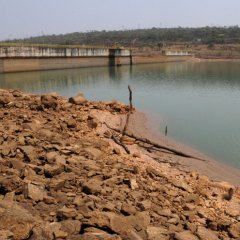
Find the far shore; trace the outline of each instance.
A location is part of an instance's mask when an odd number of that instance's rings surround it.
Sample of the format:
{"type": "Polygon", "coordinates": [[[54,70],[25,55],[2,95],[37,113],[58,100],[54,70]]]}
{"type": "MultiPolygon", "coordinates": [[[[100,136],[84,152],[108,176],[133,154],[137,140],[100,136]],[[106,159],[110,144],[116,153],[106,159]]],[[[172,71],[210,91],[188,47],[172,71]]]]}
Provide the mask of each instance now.
{"type": "Polygon", "coordinates": [[[200,62],[227,62],[225,61],[229,62],[236,61],[240,61],[240,58],[212,58],[208,57],[210,58],[196,58],[194,59],[200,62]]]}
{"type": "Polygon", "coordinates": [[[209,56],[204,57],[190,56],[174,56],[168,57],[160,55],[153,55],[146,56],[148,55],[144,56],[133,56],[133,64],[138,64],[157,63],[162,63],[181,62],[215,62],[234,61],[240,61],[240,58],[228,57],[228,58],[209,56]]]}

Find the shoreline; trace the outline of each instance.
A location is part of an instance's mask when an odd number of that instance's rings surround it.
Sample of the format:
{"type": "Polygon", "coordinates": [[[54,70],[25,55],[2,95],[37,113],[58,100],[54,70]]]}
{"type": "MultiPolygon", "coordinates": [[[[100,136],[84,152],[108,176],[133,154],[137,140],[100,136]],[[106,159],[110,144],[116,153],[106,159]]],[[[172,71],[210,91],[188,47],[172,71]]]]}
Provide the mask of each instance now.
{"type": "Polygon", "coordinates": [[[211,57],[207,58],[207,57],[205,58],[201,57],[203,58],[199,57],[193,57],[193,58],[186,61],[187,62],[239,62],[240,60],[240,58],[217,58],[219,57],[213,58],[215,57],[209,58],[211,57]]]}
{"type": "MultiPolygon", "coordinates": [[[[152,127],[151,118],[150,120],[146,114],[145,118],[145,122],[146,123],[142,122],[143,128],[144,126],[150,138],[154,138],[159,141],[165,142],[167,146],[171,146],[174,148],[180,149],[193,155],[203,159],[208,160],[206,162],[182,157],[179,161],[186,165],[187,165],[187,169],[191,171],[196,170],[201,174],[209,176],[213,180],[222,181],[226,181],[235,184],[235,185],[240,183],[240,168],[236,168],[230,165],[224,163],[207,155],[199,150],[192,147],[186,144],[179,142],[172,138],[166,137],[160,133],[156,133],[153,125],[152,127]]],[[[141,113],[144,114],[146,113],[141,113]]]]}
{"type": "Polygon", "coordinates": [[[141,56],[135,55],[137,56],[133,56],[133,65],[145,64],[164,63],[168,63],[187,62],[222,62],[226,61],[229,62],[233,61],[236,62],[240,61],[240,57],[236,58],[232,57],[234,58],[210,57],[206,57],[188,56],[173,56],[166,58],[162,55],[147,56],[141,56]]]}
{"type": "MultiPolygon", "coordinates": [[[[165,159],[170,159],[173,164],[181,165],[181,170],[189,173],[195,171],[202,175],[208,176],[211,180],[216,181],[223,181],[228,182],[236,186],[240,184],[240,169],[238,169],[220,162],[208,156],[200,151],[169,137],[165,137],[162,133],[158,132],[151,121],[150,117],[145,113],[137,110],[133,112],[130,118],[127,130],[127,133],[133,134],[138,137],[148,139],[161,145],[175,149],[191,155],[203,160],[203,161],[196,159],[177,156],[173,154],[166,151],[162,151],[156,152],[152,154],[152,158],[160,157],[165,159]]],[[[109,116],[108,122],[114,122],[113,126],[118,128],[123,129],[125,120],[114,119],[112,116],[109,116]]],[[[99,118],[98,114],[93,114],[98,118],[99,118]]],[[[103,119],[99,120],[103,122],[103,119]]],[[[142,148],[142,152],[144,152],[142,148]]],[[[146,155],[146,151],[144,154],[146,155]]]]}

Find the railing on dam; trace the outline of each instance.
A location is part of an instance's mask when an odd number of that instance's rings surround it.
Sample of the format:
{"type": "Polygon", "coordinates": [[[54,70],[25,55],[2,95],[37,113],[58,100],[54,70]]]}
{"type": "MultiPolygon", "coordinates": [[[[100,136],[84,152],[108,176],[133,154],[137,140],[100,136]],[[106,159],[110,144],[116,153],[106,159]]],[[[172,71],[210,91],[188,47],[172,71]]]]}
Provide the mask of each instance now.
{"type": "Polygon", "coordinates": [[[33,46],[35,47],[19,46],[0,46],[0,58],[40,58],[63,57],[130,57],[131,55],[131,51],[127,49],[119,49],[97,48],[81,48],[63,47],[65,48],[59,47],[45,47],[37,46],[39,47],[33,46]]]}
{"type": "Polygon", "coordinates": [[[0,73],[11,72],[31,71],[40,70],[60,69],[69,68],[90,67],[107,66],[111,66],[132,65],[132,59],[131,50],[126,49],[114,48],[91,48],[75,47],[71,46],[67,47],[34,46],[0,46],[0,73]]]}

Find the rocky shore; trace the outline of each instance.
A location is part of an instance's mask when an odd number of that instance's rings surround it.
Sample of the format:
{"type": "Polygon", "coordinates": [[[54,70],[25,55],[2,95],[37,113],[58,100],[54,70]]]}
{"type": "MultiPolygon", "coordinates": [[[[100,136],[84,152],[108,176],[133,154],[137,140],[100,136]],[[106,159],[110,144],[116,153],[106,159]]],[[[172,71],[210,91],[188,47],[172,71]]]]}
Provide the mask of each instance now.
{"type": "Polygon", "coordinates": [[[110,102],[89,102],[81,95],[68,99],[53,93],[46,95],[36,95],[23,93],[15,90],[0,90],[0,240],[9,239],[51,240],[55,239],[82,240],[160,240],[170,239],[183,240],[191,240],[240,239],[240,190],[238,186],[223,182],[212,181],[207,176],[201,175],[194,171],[185,171],[182,167],[180,162],[173,161],[174,153],[153,147],[134,138],[122,134],[112,129],[122,129],[124,119],[129,111],[128,107],[114,101],[110,102]],[[131,154],[127,154],[123,146],[127,147],[131,154]]]}

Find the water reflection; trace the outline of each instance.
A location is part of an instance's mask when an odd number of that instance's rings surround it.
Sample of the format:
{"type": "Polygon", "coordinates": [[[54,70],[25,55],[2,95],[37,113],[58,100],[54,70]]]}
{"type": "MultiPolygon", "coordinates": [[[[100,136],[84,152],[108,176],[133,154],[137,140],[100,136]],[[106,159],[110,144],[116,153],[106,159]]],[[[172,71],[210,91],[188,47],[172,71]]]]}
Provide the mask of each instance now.
{"type": "Polygon", "coordinates": [[[213,87],[224,84],[230,86],[240,86],[239,79],[239,72],[240,62],[221,62],[197,63],[186,62],[182,63],[175,63],[177,64],[170,63],[135,66],[132,74],[133,78],[144,79],[148,78],[148,81],[160,81],[166,84],[172,84],[180,86],[187,86],[191,85],[199,87],[203,87],[207,85],[209,89],[209,87],[213,87]]]}
{"type": "Polygon", "coordinates": [[[86,85],[91,86],[98,82],[100,79],[104,79],[109,80],[109,74],[106,68],[97,68],[91,69],[88,68],[84,69],[75,69],[59,70],[43,71],[39,71],[19,73],[14,73],[0,74],[0,87],[5,88],[14,88],[30,92],[40,92],[42,93],[51,91],[60,90],[61,91],[70,87],[74,87],[82,84],[86,85]]]}
{"type": "Polygon", "coordinates": [[[153,86],[161,84],[177,87],[193,86],[197,87],[210,88],[224,85],[226,87],[239,88],[240,84],[239,79],[239,72],[240,62],[216,62],[214,63],[176,63],[150,64],[146,65],[114,67],[106,68],[93,68],[71,69],[63,70],[41,71],[18,73],[12,73],[0,74],[0,88],[15,88],[24,91],[39,93],[41,92],[58,91],[64,94],[68,92],[66,89],[80,86],[89,87],[104,82],[119,85],[119,81],[131,81],[140,83],[143,82],[153,86]]]}

